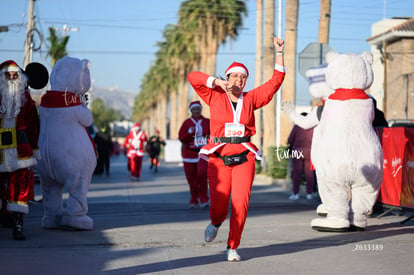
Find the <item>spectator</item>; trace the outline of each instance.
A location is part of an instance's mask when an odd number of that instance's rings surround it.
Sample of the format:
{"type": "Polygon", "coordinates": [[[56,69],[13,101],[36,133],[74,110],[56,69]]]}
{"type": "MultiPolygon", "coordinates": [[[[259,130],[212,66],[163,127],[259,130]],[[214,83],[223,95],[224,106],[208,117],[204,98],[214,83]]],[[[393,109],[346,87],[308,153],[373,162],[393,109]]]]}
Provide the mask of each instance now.
{"type": "Polygon", "coordinates": [[[110,156],[113,149],[112,137],[111,136],[108,132],[106,127],[102,127],[101,130],[97,132],[94,139],[97,149],[97,156],[98,154],[97,162],[97,166],[94,173],[99,175],[105,173],[108,177],[110,174],[110,156]]]}
{"type": "Polygon", "coordinates": [[[155,135],[154,135],[150,137],[148,143],[149,147],[150,163],[151,161],[150,167],[151,171],[154,167],[154,172],[158,172],[159,160],[159,156],[161,152],[161,146],[165,146],[166,144],[163,138],[160,137],[160,132],[157,128],[155,131],[155,135]]]}
{"type": "MultiPolygon", "coordinates": [[[[313,128],[309,129],[303,129],[295,124],[288,138],[289,149],[292,163],[293,191],[292,195],[288,198],[291,200],[298,200],[299,198],[300,185],[302,180],[303,173],[305,174],[306,182],[306,199],[312,199],[313,195],[315,180],[315,174],[311,168],[310,156],[313,132],[313,128]]],[[[300,114],[305,117],[308,113],[304,112],[300,114]]]]}

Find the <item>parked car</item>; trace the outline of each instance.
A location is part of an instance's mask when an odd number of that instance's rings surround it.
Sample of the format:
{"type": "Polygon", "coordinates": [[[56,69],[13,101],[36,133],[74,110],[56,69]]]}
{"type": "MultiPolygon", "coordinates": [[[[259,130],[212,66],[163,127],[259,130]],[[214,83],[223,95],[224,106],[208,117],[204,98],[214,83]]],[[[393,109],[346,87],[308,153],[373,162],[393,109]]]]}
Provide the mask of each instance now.
{"type": "Polygon", "coordinates": [[[409,127],[414,128],[414,119],[392,119],[388,120],[389,127],[409,127]]]}

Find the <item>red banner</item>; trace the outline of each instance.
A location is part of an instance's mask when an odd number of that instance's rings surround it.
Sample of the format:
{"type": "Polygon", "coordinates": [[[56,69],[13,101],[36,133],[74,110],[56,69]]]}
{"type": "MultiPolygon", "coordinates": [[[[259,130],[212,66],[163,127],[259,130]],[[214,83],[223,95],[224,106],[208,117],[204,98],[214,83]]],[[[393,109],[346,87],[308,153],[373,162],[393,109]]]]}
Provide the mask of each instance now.
{"type": "Polygon", "coordinates": [[[394,127],[396,128],[389,128],[377,129],[377,132],[381,140],[384,154],[384,162],[383,166],[384,170],[384,177],[379,194],[378,201],[389,205],[403,207],[414,208],[414,128],[394,127]]]}

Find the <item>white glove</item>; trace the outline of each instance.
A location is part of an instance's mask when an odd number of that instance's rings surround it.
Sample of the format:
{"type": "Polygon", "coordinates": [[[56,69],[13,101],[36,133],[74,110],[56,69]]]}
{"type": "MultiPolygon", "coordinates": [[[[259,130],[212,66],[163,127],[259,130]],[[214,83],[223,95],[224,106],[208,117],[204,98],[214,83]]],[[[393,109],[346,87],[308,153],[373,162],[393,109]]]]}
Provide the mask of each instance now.
{"type": "Polygon", "coordinates": [[[289,101],[286,101],[282,103],[281,108],[284,113],[288,115],[292,113],[292,111],[293,113],[295,108],[293,104],[293,103],[289,101]]]}

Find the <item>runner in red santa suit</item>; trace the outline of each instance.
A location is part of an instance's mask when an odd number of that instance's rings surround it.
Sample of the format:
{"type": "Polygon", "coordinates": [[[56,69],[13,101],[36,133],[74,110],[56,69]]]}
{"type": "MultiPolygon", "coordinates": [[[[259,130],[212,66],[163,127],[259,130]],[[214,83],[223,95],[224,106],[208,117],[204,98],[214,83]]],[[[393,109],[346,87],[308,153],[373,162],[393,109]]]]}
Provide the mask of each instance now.
{"type": "Polygon", "coordinates": [[[129,133],[125,139],[124,146],[128,159],[128,170],[130,171],[132,180],[139,180],[141,172],[142,164],[142,160],[144,153],[144,144],[147,140],[147,136],[145,132],[137,122],[131,129],[129,133]]]}
{"type": "Polygon", "coordinates": [[[23,225],[24,215],[29,213],[28,201],[31,199],[32,194],[31,190],[34,183],[33,173],[30,168],[35,167],[40,156],[38,148],[39,120],[37,110],[28,90],[28,78],[14,61],[11,60],[3,62],[0,66],[0,90],[1,94],[0,103],[0,131],[1,135],[0,146],[0,208],[11,213],[13,221],[13,238],[16,240],[24,240],[25,236],[23,230],[23,225]]]}
{"type": "Polygon", "coordinates": [[[199,205],[202,208],[208,207],[209,203],[208,193],[207,172],[207,161],[200,158],[198,154],[202,146],[206,145],[210,134],[210,120],[201,115],[202,107],[200,101],[194,101],[189,104],[189,109],[191,113],[191,117],[185,120],[179,130],[179,139],[182,143],[182,156],[184,167],[184,171],[190,188],[191,200],[190,198],[189,208],[194,208],[199,205]]]}
{"type": "Polygon", "coordinates": [[[284,80],[285,72],[283,57],[284,40],[274,37],[274,44],[276,51],[276,65],[271,79],[262,85],[248,92],[243,92],[249,72],[243,64],[234,62],[225,72],[226,80],[219,79],[200,72],[191,72],[188,77],[191,84],[199,96],[209,105],[211,116],[210,121],[211,135],[210,140],[213,142],[201,148],[200,155],[208,158],[208,177],[210,192],[210,216],[211,222],[205,230],[205,241],[210,242],[215,239],[219,227],[227,217],[229,200],[231,194],[231,206],[230,229],[227,244],[227,261],[240,261],[240,257],[235,249],[239,246],[247,214],[251,189],[255,173],[255,157],[260,159],[260,152],[250,139],[256,133],[254,111],[264,106],[270,102],[284,80]]]}

